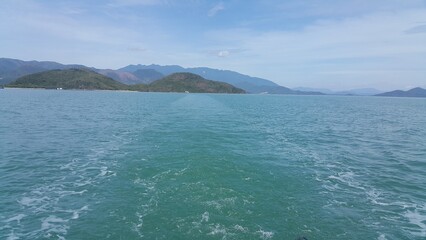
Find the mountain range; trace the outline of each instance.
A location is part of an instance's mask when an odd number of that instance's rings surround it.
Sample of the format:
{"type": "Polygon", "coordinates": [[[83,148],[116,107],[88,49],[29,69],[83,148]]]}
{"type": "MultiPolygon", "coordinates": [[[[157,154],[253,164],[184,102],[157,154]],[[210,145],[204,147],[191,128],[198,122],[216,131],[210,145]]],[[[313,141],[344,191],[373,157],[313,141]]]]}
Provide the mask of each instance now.
{"type": "Polygon", "coordinates": [[[66,65],[55,62],[40,61],[25,61],[7,58],[0,58],[0,85],[5,85],[23,76],[34,73],[57,69],[69,69],[74,68],[89,69],[111,78],[117,81],[128,85],[141,84],[148,84],[165,76],[173,73],[186,72],[199,75],[206,79],[228,83],[236,87],[240,88],[249,93],[293,94],[302,95],[323,95],[323,93],[317,92],[303,91],[293,90],[289,88],[281,86],[271,81],[261,78],[253,77],[236,72],[227,70],[222,70],[203,67],[197,68],[186,68],[176,65],[163,66],[157,65],[130,65],[116,70],[110,69],[98,69],[81,65],[71,64],[73,65],[66,65]]]}
{"type": "Polygon", "coordinates": [[[383,93],[383,91],[372,88],[364,88],[354,89],[343,91],[333,91],[328,89],[322,88],[313,88],[303,87],[299,87],[297,88],[293,88],[293,90],[303,91],[320,92],[329,95],[351,95],[370,96],[376,95],[382,93],[383,93]]]}
{"type": "Polygon", "coordinates": [[[174,73],[148,84],[136,84],[130,85],[119,82],[111,78],[98,73],[89,69],[73,68],[72,69],[54,70],[50,70],[31,74],[21,77],[6,86],[8,87],[23,88],[65,89],[98,90],[124,90],[150,92],[180,92],[203,93],[245,93],[245,91],[223,82],[213,81],[205,79],[198,75],[190,73],[174,73]]]}
{"type": "Polygon", "coordinates": [[[389,92],[378,94],[375,96],[393,97],[426,97],[426,89],[425,89],[418,87],[416,88],[414,88],[407,91],[397,90],[389,92]]]}
{"type": "Polygon", "coordinates": [[[354,89],[346,91],[333,91],[325,89],[301,87],[292,89],[279,85],[269,80],[261,78],[253,77],[233,71],[216,69],[204,67],[190,68],[186,68],[176,65],[170,65],[164,66],[152,64],[150,65],[130,65],[116,70],[110,69],[98,69],[77,64],[68,64],[68,65],[50,61],[24,61],[16,59],[6,58],[0,58],[0,86],[5,85],[19,78],[31,74],[52,70],[77,69],[84,69],[93,71],[126,85],[138,85],[143,84],[148,85],[173,73],[190,73],[198,75],[206,79],[227,83],[243,90],[248,93],[290,94],[295,95],[351,95],[374,96],[416,97],[425,97],[424,89],[420,88],[415,88],[408,91],[404,91],[398,90],[390,92],[385,92],[372,88],[354,89]]]}

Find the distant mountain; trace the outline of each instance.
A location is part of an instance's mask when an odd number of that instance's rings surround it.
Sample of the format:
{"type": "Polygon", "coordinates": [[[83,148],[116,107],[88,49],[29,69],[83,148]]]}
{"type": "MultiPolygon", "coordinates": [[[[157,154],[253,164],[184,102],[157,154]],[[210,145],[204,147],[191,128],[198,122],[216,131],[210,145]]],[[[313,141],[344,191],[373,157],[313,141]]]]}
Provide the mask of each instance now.
{"type": "Polygon", "coordinates": [[[153,69],[139,69],[132,73],[136,76],[136,77],[140,79],[141,83],[143,83],[148,84],[152,82],[160,79],[164,77],[165,76],[161,73],[153,69]]]}
{"type": "Polygon", "coordinates": [[[298,95],[324,95],[323,93],[319,92],[300,91],[281,86],[256,86],[248,83],[244,83],[241,88],[251,93],[258,93],[275,94],[279,94],[298,95]]]}
{"type": "Polygon", "coordinates": [[[199,75],[206,79],[224,82],[232,85],[242,89],[249,93],[258,93],[281,94],[311,95],[323,95],[322,93],[313,91],[303,92],[305,91],[295,91],[285,87],[279,85],[271,81],[261,78],[253,77],[236,72],[227,70],[221,70],[203,67],[193,68],[184,68],[180,66],[176,65],[160,66],[162,65],[142,65],[129,65],[125,67],[117,70],[124,72],[134,72],[138,70],[145,69],[152,69],[165,75],[182,72],[187,72],[199,75]]]}
{"type": "MultiPolygon", "coordinates": [[[[202,93],[245,93],[245,91],[241,89],[235,87],[229,84],[222,82],[207,80],[200,76],[195,74],[189,73],[174,73],[159,80],[155,81],[148,85],[142,85],[140,90],[145,90],[148,86],[148,91],[153,92],[179,92],[202,93]]],[[[140,86],[136,85],[134,86],[136,89],[140,86]]]]}
{"type": "Polygon", "coordinates": [[[66,69],[64,70],[51,70],[24,76],[9,84],[8,87],[27,88],[38,88],[55,89],[59,88],[66,89],[76,89],[99,90],[125,90],[129,88],[127,85],[118,82],[110,78],[90,70],[84,69],[66,69]]]}
{"type": "Polygon", "coordinates": [[[103,90],[128,90],[148,92],[180,92],[203,93],[245,93],[244,90],[235,87],[229,84],[215,81],[207,80],[198,75],[190,73],[175,73],[153,82],[149,84],[145,84],[127,85],[116,81],[110,78],[91,70],[85,69],[66,69],[62,70],[51,70],[32,74],[21,77],[9,84],[7,87],[26,88],[65,89],[103,90]]]}
{"type": "Polygon", "coordinates": [[[136,72],[137,70],[144,69],[151,69],[161,73],[162,74],[167,76],[168,75],[179,72],[185,72],[186,69],[180,66],[176,65],[169,65],[163,66],[154,64],[148,65],[143,65],[140,64],[136,65],[129,65],[125,67],[118,69],[118,71],[127,72],[136,72]]]}
{"type": "Polygon", "coordinates": [[[111,78],[115,80],[116,81],[129,85],[136,84],[145,83],[142,81],[137,77],[134,74],[126,72],[119,72],[115,70],[107,69],[96,69],[98,70],[94,70],[98,73],[111,78]]]}
{"type": "Polygon", "coordinates": [[[328,89],[322,88],[317,88],[301,87],[295,87],[297,88],[292,88],[292,90],[307,92],[319,92],[325,94],[334,94],[334,92],[328,89]]]}
{"type": "Polygon", "coordinates": [[[227,83],[244,90],[249,93],[289,94],[304,95],[322,95],[323,93],[316,91],[303,91],[293,90],[279,85],[271,81],[261,78],[253,77],[236,72],[227,70],[221,70],[203,67],[195,68],[186,68],[176,65],[163,66],[157,65],[131,65],[117,70],[105,69],[99,69],[91,68],[81,65],[66,65],[54,62],[24,61],[14,59],[0,58],[0,85],[7,84],[25,75],[57,69],[67,69],[76,68],[89,69],[127,85],[148,84],[167,75],[180,72],[188,72],[202,76],[203,78],[227,83]]]}
{"type": "Polygon", "coordinates": [[[48,70],[59,69],[82,68],[88,68],[82,65],[64,65],[59,63],[47,61],[25,61],[14,59],[4,58],[0,58],[0,85],[10,83],[18,78],[29,74],[41,72],[48,70]]]}
{"type": "Polygon", "coordinates": [[[384,92],[373,88],[366,88],[354,89],[343,91],[333,91],[328,89],[322,88],[311,88],[303,87],[299,87],[297,88],[293,88],[293,90],[295,90],[307,92],[319,92],[330,95],[354,95],[367,96],[371,96],[382,93],[384,92]]]}
{"type": "Polygon", "coordinates": [[[207,68],[203,67],[197,68],[184,68],[180,66],[174,65],[165,66],[155,65],[130,65],[123,68],[119,69],[119,71],[130,72],[134,72],[138,70],[145,69],[152,69],[165,75],[182,72],[187,72],[199,75],[206,79],[210,79],[216,81],[220,81],[228,83],[252,93],[256,93],[265,92],[255,87],[264,86],[275,86],[279,87],[279,85],[271,81],[265,79],[253,77],[236,72],[232,71],[207,68]],[[251,88],[249,89],[247,88],[248,84],[251,88]]]}
{"type": "Polygon", "coordinates": [[[160,73],[156,72],[153,70],[149,70],[135,73],[118,71],[109,69],[100,69],[90,68],[83,65],[75,65],[77,64],[66,65],[55,62],[45,61],[25,61],[14,59],[4,58],[0,58],[0,85],[7,84],[15,80],[20,77],[31,74],[45,71],[49,70],[78,68],[85,69],[90,69],[95,71],[101,74],[111,78],[122,83],[130,85],[136,84],[147,83],[157,80],[165,76],[160,73]]]}
{"type": "Polygon", "coordinates": [[[373,88],[361,88],[359,89],[350,89],[352,90],[334,92],[334,94],[339,95],[353,95],[370,96],[376,95],[382,93],[384,92],[373,88]]]}
{"type": "Polygon", "coordinates": [[[397,90],[389,92],[387,92],[375,95],[375,96],[379,96],[398,97],[426,97],[426,90],[422,88],[418,87],[416,88],[414,88],[407,91],[397,90]]]}

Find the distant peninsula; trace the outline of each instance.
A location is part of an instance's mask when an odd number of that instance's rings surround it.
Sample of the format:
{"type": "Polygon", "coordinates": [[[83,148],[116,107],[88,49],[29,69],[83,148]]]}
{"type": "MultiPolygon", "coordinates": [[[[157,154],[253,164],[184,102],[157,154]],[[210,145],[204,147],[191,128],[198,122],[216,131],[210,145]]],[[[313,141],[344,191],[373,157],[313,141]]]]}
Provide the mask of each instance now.
{"type": "Polygon", "coordinates": [[[203,93],[245,93],[245,91],[235,87],[230,84],[222,82],[208,80],[198,75],[190,73],[175,73],[152,82],[149,84],[141,84],[129,85],[116,81],[111,78],[88,69],[78,68],[58,70],[51,70],[27,75],[19,78],[5,87],[24,88],[64,89],[99,90],[123,90],[149,92],[180,92],[203,93]]]}
{"type": "Polygon", "coordinates": [[[418,87],[416,88],[414,88],[407,91],[397,90],[389,92],[387,92],[375,95],[376,96],[395,97],[426,97],[426,89],[425,89],[418,87]]]}

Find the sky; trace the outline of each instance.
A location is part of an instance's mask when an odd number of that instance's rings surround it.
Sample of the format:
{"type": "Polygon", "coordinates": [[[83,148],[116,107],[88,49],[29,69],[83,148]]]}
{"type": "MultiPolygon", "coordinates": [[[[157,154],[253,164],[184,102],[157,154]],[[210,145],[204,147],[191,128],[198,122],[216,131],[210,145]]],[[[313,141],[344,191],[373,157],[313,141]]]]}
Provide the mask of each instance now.
{"type": "Polygon", "coordinates": [[[215,1],[199,0],[64,0],[60,1],[42,0],[0,0],[0,57],[14,58],[23,60],[54,61],[66,64],[83,64],[91,67],[116,69],[132,64],[180,65],[184,67],[207,67],[237,71],[241,73],[270,80],[287,87],[308,87],[341,90],[359,88],[376,88],[382,90],[407,89],[418,86],[426,88],[426,0],[270,0],[266,1],[244,0],[215,1]]]}

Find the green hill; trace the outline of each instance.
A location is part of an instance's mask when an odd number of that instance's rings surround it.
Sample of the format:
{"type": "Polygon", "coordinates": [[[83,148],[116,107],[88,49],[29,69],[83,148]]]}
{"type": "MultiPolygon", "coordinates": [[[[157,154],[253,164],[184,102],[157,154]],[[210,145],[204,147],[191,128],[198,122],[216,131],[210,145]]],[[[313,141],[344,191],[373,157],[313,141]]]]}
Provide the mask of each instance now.
{"type": "Polygon", "coordinates": [[[19,78],[6,87],[29,88],[38,88],[55,89],[59,88],[66,89],[76,89],[99,90],[126,90],[130,88],[126,85],[118,82],[110,78],[92,71],[84,69],[68,69],[64,70],[53,70],[27,75],[19,78]]]}
{"type": "Polygon", "coordinates": [[[148,84],[127,85],[116,81],[111,78],[105,76],[90,70],[84,69],[68,69],[64,70],[53,70],[27,75],[19,78],[15,81],[6,86],[9,87],[23,88],[68,89],[103,90],[129,90],[145,92],[180,92],[203,93],[244,93],[244,90],[235,87],[229,84],[215,81],[207,80],[198,75],[190,73],[178,73],[172,74],[161,79],[148,84]]]}
{"type": "Polygon", "coordinates": [[[229,84],[222,82],[207,80],[198,75],[190,73],[174,73],[159,80],[155,81],[148,85],[135,85],[134,88],[143,87],[147,87],[149,92],[180,92],[201,93],[245,93],[245,91],[241,89],[235,87],[229,84]]]}

